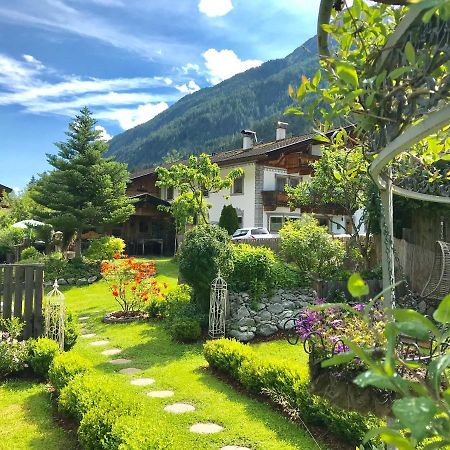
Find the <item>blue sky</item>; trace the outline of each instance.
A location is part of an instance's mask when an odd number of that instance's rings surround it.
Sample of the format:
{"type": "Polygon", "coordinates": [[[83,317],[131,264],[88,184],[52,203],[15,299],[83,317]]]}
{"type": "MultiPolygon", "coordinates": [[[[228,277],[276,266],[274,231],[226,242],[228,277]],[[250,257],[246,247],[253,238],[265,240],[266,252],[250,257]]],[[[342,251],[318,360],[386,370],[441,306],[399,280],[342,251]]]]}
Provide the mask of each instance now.
{"type": "Polygon", "coordinates": [[[212,85],[270,59],[284,57],[315,33],[318,0],[33,0],[1,0],[0,12],[0,183],[15,188],[23,188],[32,176],[48,169],[45,154],[55,152],[54,142],[62,140],[70,118],[85,105],[93,111],[107,138],[149,120],[183,96],[212,85]]]}

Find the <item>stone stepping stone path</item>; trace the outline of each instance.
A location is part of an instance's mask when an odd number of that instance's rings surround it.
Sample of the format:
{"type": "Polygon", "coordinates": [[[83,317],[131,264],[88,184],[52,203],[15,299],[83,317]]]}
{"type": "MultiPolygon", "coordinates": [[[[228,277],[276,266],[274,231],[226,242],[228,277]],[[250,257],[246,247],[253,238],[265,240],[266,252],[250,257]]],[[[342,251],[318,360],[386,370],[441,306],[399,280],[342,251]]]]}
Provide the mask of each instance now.
{"type": "Polygon", "coordinates": [[[80,337],[84,339],[89,339],[94,337],[97,335],[94,333],[89,333],[85,334],[82,334],[80,337]]]}
{"type": "Polygon", "coordinates": [[[232,445],[230,446],[226,446],[221,448],[220,450],[251,450],[250,448],[246,447],[236,446],[232,445]]]}
{"type": "Polygon", "coordinates": [[[92,346],[104,346],[109,344],[109,341],[105,340],[97,340],[99,341],[94,341],[89,344],[92,346]]]}
{"type": "Polygon", "coordinates": [[[80,321],[85,321],[89,319],[91,317],[87,316],[82,316],[77,319],[80,321]]]}
{"type": "Polygon", "coordinates": [[[223,431],[223,427],[217,424],[211,423],[196,423],[189,428],[190,432],[202,434],[209,434],[216,433],[222,431],[223,431]]]}
{"type": "Polygon", "coordinates": [[[119,373],[124,374],[131,374],[129,375],[136,374],[142,372],[142,370],[137,368],[124,368],[119,371],[119,373]]]}
{"type": "Polygon", "coordinates": [[[123,351],[122,350],[117,348],[111,348],[113,349],[108,349],[101,352],[102,355],[107,356],[111,356],[119,354],[123,351]]]}
{"type": "MultiPolygon", "coordinates": [[[[123,358],[117,358],[119,359],[114,359],[109,361],[110,364],[117,365],[123,365],[128,364],[132,361],[131,360],[123,358]]],[[[140,369],[135,369],[138,370],[140,369]]]]}
{"type": "Polygon", "coordinates": [[[130,381],[130,384],[138,386],[145,386],[153,384],[155,381],[154,379],[150,378],[137,378],[130,381]]]}
{"type": "Polygon", "coordinates": [[[195,411],[195,407],[192,405],[185,403],[173,403],[175,404],[171,404],[164,407],[164,410],[171,413],[178,414],[190,412],[195,411]]]}
{"type": "Polygon", "coordinates": [[[163,390],[159,391],[151,391],[146,394],[148,397],[157,398],[165,398],[172,397],[174,394],[174,392],[169,390],[163,390]]]}

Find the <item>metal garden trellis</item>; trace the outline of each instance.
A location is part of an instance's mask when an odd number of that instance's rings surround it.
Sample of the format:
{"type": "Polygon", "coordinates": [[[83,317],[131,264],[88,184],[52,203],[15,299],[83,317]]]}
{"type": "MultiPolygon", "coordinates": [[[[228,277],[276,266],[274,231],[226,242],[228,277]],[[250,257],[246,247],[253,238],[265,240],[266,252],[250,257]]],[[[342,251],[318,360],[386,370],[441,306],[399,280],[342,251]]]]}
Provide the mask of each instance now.
{"type": "Polygon", "coordinates": [[[59,291],[57,279],[54,281],[53,288],[46,297],[44,307],[45,329],[45,337],[55,340],[59,345],[62,351],[64,348],[65,317],[66,312],[65,309],[65,303],[64,294],[59,291]]]}
{"type": "Polygon", "coordinates": [[[227,301],[228,293],[226,281],[221,277],[220,270],[218,276],[211,284],[210,300],[209,323],[209,336],[213,339],[220,338],[225,336],[225,321],[227,301]]]}

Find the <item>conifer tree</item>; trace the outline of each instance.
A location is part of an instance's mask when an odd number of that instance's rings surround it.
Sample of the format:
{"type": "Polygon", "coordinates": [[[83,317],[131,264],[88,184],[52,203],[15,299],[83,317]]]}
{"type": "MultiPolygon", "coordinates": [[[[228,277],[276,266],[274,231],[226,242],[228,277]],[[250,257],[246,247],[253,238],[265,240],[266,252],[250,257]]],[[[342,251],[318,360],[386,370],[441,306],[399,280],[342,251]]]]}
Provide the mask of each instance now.
{"type": "Polygon", "coordinates": [[[237,213],[235,208],[231,205],[224,205],[221,214],[219,221],[219,226],[227,230],[228,234],[231,235],[239,228],[238,219],[237,213]]]}
{"type": "Polygon", "coordinates": [[[59,142],[55,144],[58,149],[57,154],[47,154],[47,161],[54,169],[40,175],[31,192],[34,201],[43,207],[40,214],[46,222],[51,224],[57,229],[76,234],[77,238],[77,256],[81,256],[81,235],[84,230],[107,224],[121,223],[127,220],[134,211],[133,203],[126,195],[126,188],[129,178],[126,165],[103,157],[107,149],[107,143],[101,140],[101,132],[94,129],[96,122],[88,108],[84,107],[68,126],[67,142],[59,142]]]}

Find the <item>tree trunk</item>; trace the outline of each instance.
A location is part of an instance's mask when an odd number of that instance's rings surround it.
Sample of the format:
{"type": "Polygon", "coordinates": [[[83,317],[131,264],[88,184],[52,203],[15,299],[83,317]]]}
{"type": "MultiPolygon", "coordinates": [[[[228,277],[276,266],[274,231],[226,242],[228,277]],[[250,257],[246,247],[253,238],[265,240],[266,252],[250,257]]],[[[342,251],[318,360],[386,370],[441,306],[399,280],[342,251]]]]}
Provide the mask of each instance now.
{"type": "Polygon", "coordinates": [[[80,258],[81,258],[82,254],[81,247],[82,240],[81,236],[81,232],[79,229],[76,233],[75,248],[75,257],[80,258]]]}

